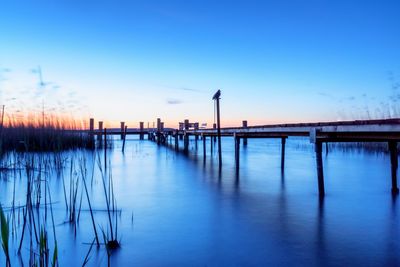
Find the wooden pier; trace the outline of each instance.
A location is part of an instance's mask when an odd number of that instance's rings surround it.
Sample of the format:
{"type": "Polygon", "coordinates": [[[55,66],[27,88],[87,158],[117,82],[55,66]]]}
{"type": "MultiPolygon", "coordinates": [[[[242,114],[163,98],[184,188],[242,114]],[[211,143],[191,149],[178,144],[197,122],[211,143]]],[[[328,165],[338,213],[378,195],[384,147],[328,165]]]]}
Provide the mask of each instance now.
{"type": "MultiPolygon", "coordinates": [[[[388,149],[390,154],[391,170],[391,190],[393,194],[399,194],[399,189],[397,184],[398,152],[397,144],[400,140],[400,119],[364,120],[311,123],[280,124],[252,126],[248,126],[247,121],[243,121],[242,127],[228,127],[222,128],[213,126],[213,128],[199,129],[199,123],[190,123],[189,120],[179,123],[179,129],[164,128],[164,124],[159,118],[157,121],[157,128],[143,129],[143,122],[141,122],[139,128],[131,129],[122,128],[123,124],[121,122],[121,129],[107,129],[107,135],[121,135],[124,139],[126,135],[140,135],[141,139],[147,134],[149,140],[155,141],[160,145],[164,145],[168,144],[168,139],[173,140],[174,144],[172,147],[177,151],[182,151],[179,147],[179,139],[183,140],[183,152],[188,154],[189,148],[189,140],[190,136],[194,136],[197,145],[197,140],[201,137],[203,144],[203,156],[205,161],[207,156],[206,141],[209,137],[211,142],[210,150],[213,151],[217,136],[218,141],[219,165],[222,165],[221,137],[232,137],[234,141],[236,171],[239,172],[240,160],[240,144],[242,139],[244,147],[247,144],[247,140],[253,138],[277,138],[281,140],[281,167],[283,172],[285,161],[285,145],[288,138],[297,136],[304,137],[308,137],[310,141],[315,147],[315,153],[319,195],[324,197],[325,193],[322,152],[322,144],[336,142],[384,142],[388,144],[388,149]]],[[[97,130],[93,129],[94,122],[91,118],[90,123],[90,130],[91,134],[101,136],[103,132],[102,123],[97,130]]]]}

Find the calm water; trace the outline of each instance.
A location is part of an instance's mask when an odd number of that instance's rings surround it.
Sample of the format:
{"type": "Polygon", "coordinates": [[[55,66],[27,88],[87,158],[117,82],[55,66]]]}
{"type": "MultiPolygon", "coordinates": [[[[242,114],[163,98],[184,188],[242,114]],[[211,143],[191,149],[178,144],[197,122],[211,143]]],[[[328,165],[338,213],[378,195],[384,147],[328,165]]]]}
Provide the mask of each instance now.
{"type": "MultiPolygon", "coordinates": [[[[207,161],[203,161],[201,140],[196,153],[195,141],[190,141],[190,155],[186,156],[148,141],[127,140],[125,154],[120,153],[121,142],[117,141],[108,155],[111,161],[115,195],[118,207],[121,211],[118,223],[118,235],[121,241],[121,248],[113,253],[111,260],[112,266],[347,266],[400,266],[400,245],[399,200],[391,197],[390,166],[388,155],[380,154],[368,154],[331,151],[323,158],[324,162],[326,197],[323,201],[319,200],[313,147],[304,139],[287,139],[285,171],[281,173],[280,162],[280,140],[250,140],[246,149],[241,149],[241,163],[239,176],[235,175],[233,140],[227,137],[223,142],[223,169],[219,173],[216,154],[211,156],[207,142],[207,161]]],[[[81,266],[94,236],[86,201],[83,197],[82,211],[76,234],[72,225],[68,224],[61,178],[54,177],[50,182],[59,251],[60,266],[81,266]]],[[[17,187],[17,204],[25,203],[25,180],[11,175],[0,180],[0,201],[4,207],[11,207],[14,179],[17,187]]],[[[94,209],[105,209],[105,203],[99,171],[95,165],[95,176],[90,190],[94,209]]],[[[107,257],[104,247],[98,250],[94,247],[88,266],[107,266],[107,257]]],[[[20,234],[11,240],[13,265],[17,266],[22,263],[15,253],[20,234]]],[[[97,224],[107,229],[106,213],[98,210],[95,214],[97,224]]],[[[28,240],[24,245],[22,258],[26,266],[28,257],[28,240]]],[[[92,154],[84,152],[88,165],[92,167],[92,154]]],[[[0,254],[0,264],[5,264],[4,255],[0,254]]],[[[70,175],[65,175],[68,190],[70,175]]],[[[49,235],[52,240],[52,229],[48,226],[49,235]]],[[[64,172],[69,173],[68,166],[64,172]]]]}

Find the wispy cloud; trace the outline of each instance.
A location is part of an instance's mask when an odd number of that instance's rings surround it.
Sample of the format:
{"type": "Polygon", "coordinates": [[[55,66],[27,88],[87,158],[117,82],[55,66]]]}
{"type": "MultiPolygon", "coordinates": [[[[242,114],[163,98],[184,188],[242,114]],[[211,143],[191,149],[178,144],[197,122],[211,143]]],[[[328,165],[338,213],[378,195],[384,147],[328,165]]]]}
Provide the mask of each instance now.
{"type": "Polygon", "coordinates": [[[167,104],[171,105],[175,105],[183,103],[183,101],[178,99],[167,99],[167,104]]]}
{"type": "Polygon", "coordinates": [[[191,92],[202,92],[204,91],[199,89],[186,86],[172,86],[164,85],[164,87],[171,89],[184,91],[191,92]]]}
{"type": "Polygon", "coordinates": [[[201,90],[197,89],[195,89],[187,87],[179,87],[178,89],[186,91],[199,92],[201,92],[201,90]]]}

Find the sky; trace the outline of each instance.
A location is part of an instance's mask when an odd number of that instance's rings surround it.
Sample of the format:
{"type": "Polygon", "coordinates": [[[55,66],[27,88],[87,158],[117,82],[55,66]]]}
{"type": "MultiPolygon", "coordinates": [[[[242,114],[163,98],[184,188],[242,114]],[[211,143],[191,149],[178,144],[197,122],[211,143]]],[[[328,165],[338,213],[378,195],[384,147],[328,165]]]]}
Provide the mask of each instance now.
{"type": "Polygon", "coordinates": [[[24,116],[29,113],[44,111],[60,115],[66,115],[87,121],[89,117],[105,121],[107,126],[117,126],[120,120],[127,122],[128,126],[136,127],[140,121],[153,123],[159,116],[169,127],[177,127],[179,121],[186,119],[196,122],[212,124],[214,119],[214,105],[211,99],[216,90],[221,89],[221,116],[222,126],[240,125],[242,120],[248,120],[249,125],[292,122],[306,122],[399,117],[400,85],[400,0],[357,0],[227,1],[184,1],[56,0],[0,0],[0,103],[4,105],[7,116],[24,116]],[[38,67],[42,74],[42,85],[39,76],[38,67]]]}

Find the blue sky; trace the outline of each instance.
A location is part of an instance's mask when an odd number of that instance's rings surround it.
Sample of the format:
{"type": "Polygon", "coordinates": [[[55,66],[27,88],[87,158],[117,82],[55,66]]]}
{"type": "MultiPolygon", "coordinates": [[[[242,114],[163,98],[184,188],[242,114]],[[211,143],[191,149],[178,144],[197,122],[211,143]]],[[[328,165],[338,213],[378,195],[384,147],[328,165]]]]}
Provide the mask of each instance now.
{"type": "Polygon", "coordinates": [[[47,1],[0,0],[0,99],[9,113],[18,111],[22,113],[32,110],[39,111],[44,106],[59,113],[70,113],[77,117],[91,117],[113,124],[123,120],[134,126],[140,121],[151,122],[160,117],[172,126],[186,118],[196,121],[212,123],[213,117],[212,95],[218,89],[222,90],[222,121],[224,125],[238,125],[243,118],[251,124],[308,121],[319,121],[383,117],[397,115],[397,90],[400,77],[400,1],[324,1],[320,0],[286,1],[78,1],[71,0],[47,1]],[[38,78],[31,70],[40,65],[45,82],[51,82],[43,88],[37,88],[38,78]]]}

